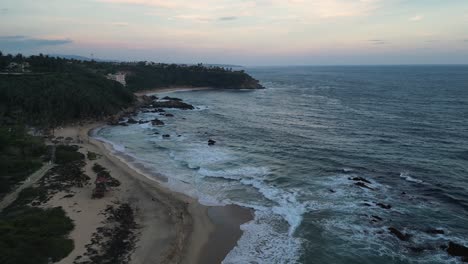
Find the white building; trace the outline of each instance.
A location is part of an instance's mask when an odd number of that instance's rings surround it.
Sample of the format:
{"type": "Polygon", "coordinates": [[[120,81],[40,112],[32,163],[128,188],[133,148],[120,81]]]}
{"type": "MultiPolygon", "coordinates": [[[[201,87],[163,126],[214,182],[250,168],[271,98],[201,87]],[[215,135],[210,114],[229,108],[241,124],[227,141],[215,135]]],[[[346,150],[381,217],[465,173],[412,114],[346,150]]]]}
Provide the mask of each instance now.
{"type": "Polygon", "coordinates": [[[126,82],[125,77],[126,79],[126,73],[122,72],[118,72],[115,74],[108,74],[107,77],[108,79],[116,81],[120,83],[125,86],[126,86],[126,82]]]}

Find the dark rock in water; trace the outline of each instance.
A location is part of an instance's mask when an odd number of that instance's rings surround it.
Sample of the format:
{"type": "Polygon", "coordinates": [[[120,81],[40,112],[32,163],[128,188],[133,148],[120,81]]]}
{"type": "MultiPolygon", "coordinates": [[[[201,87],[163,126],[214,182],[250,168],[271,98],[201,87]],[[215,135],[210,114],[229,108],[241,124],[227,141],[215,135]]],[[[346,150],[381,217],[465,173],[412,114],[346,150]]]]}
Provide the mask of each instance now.
{"type": "Polygon", "coordinates": [[[355,177],[353,178],[348,178],[349,180],[358,181],[364,182],[370,184],[372,183],[366,179],[362,177],[355,177]]]}
{"type": "Polygon", "coordinates": [[[329,189],[329,192],[333,193],[337,192],[335,190],[331,189],[329,189]]]}
{"type": "Polygon", "coordinates": [[[132,124],[136,124],[137,122],[135,119],[131,118],[129,118],[127,122],[127,123],[132,124]]]}
{"type": "Polygon", "coordinates": [[[120,122],[119,124],[118,122],[118,125],[123,126],[128,126],[128,124],[124,122],[120,122]]]}
{"type": "Polygon", "coordinates": [[[174,117],[174,115],[170,113],[166,113],[165,116],[168,117],[174,117]]]}
{"type": "Polygon", "coordinates": [[[389,227],[388,230],[399,239],[402,241],[408,241],[410,239],[411,235],[407,234],[403,234],[402,232],[397,229],[393,227],[389,227]]]}
{"type": "Polygon", "coordinates": [[[185,110],[192,110],[195,108],[191,105],[180,101],[176,101],[172,100],[170,101],[163,101],[155,102],[154,105],[155,107],[164,108],[175,108],[185,110]]]}
{"type": "Polygon", "coordinates": [[[158,97],[154,95],[150,95],[152,96],[149,96],[151,100],[157,100],[158,98],[158,97]]]}
{"type": "Polygon", "coordinates": [[[138,123],[141,124],[149,123],[150,121],[143,120],[139,120],[138,123]]]}
{"type": "Polygon", "coordinates": [[[391,205],[387,205],[382,203],[376,203],[376,205],[384,209],[390,209],[393,207],[391,205]]]}
{"type": "Polygon", "coordinates": [[[167,100],[176,101],[184,101],[182,99],[173,97],[166,96],[161,99],[167,100]]]}
{"type": "Polygon", "coordinates": [[[445,231],[440,229],[432,228],[428,228],[430,229],[426,229],[425,232],[429,234],[445,234],[445,231]]]}
{"type": "Polygon", "coordinates": [[[160,126],[164,125],[164,122],[156,118],[157,119],[155,119],[151,121],[152,125],[160,126]]]}
{"type": "Polygon", "coordinates": [[[170,135],[169,134],[165,134],[161,136],[164,138],[170,138],[170,135]]]}
{"type": "Polygon", "coordinates": [[[367,203],[363,203],[364,206],[369,206],[367,207],[373,206],[371,204],[367,203]]]}
{"type": "Polygon", "coordinates": [[[361,182],[356,182],[355,185],[357,186],[371,190],[375,190],[374,189],[366,185],[365,183],[361,182]]]}
{"type": "Polygon", "coordinates": [[[417,253],[421,253],[425,251],[431,250],[435,250],[436,248],[432,246],[428,245],[429,246],[424,246],[425,245],[421,246],[412,246],[408,247],[412,252],[417,253]]]}
{"type": "Polygon", "coordinates": [[[152,134],[156,135],[161,134],[159,132],[155,132],[152,134]]]}
{"type": "Polygon", "coordinates": [[[465,261],[465,263],[468,259],[468,247],[466,247],[464,246],[450,241],[448,245],[447,252],[449,255],[454,256],[463,257],[463,261],[465,261]]]}
{"type": "Polygon", "coordinates": [[[376,220],[377,221],[382,221],[383,219],[382,218],[378,216],[372,215],[372,218],[376,220]]]}
{"type": "Polygon", "coordinates": [[[209,146],[215,145],[216,141],[211,139],[208,140],[208,145],[211,145],[209,146]]]}
{"type": "Polygon", "coordinates": [[[177,137],[181,137],[181,135],[177,135],[177,137]]]}

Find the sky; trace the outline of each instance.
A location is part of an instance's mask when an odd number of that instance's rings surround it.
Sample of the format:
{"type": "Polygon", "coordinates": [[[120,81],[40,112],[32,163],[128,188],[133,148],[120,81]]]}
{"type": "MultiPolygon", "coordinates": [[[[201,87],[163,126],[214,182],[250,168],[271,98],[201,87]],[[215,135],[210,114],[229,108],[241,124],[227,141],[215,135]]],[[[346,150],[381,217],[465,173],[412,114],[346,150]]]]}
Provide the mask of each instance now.
{"type": "Polygon", "coordinates": [[[201,0],[195,1],[179,0],[0,0],[0,50],[4,53],[43,54],[70,54],[111,60],[143,60],[159,62],[190,63],[212,63],[249,65],[338,65],[361,64],[468,64],[468,0],[201,0]]]}

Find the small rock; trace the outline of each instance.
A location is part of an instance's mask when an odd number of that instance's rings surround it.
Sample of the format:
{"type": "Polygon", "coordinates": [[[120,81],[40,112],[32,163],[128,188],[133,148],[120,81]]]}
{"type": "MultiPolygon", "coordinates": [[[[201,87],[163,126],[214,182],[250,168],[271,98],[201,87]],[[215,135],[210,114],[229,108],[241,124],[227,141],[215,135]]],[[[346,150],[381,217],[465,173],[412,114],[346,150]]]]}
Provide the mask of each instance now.
{"type": "Polygon", "coordinates": [[[350,180],[356,181],[360,181],[370,184],[372,183],[368,180],[362,177],[356,177],[352,178],[347,178],[350,180]]]}
{"type": "Polygon", "coordinates": [[[170,138],[170,135],[169,134],[165,134],[161,136],[164,138],[170,138]]]}
{"type": "Polygon", "coordinates": [[[374,189],[366,185],[365,183],[361,182],[356,182],[355,185],[357,186],[371,190],[375,190],[374,189]]]}
{"type": "Polygon", "coordinates": [[[168,117],[174,117],[174,115],[170,113],[166,113],[165,116],[168,117]]]}
{"type": "Polygon", "coordinates": [[[129,118],[127,122],[127,123],[132,124],[136,124],[137,122],[135,119],[131,118],[129,118]]]}
{"type": "Polygon", "coordinates": [[[431,228],[427,229],[424,231],[429,234],[445,234],[445,231],[441,229],[431,228]]]}
{"type": "Polygon", "coordinates": [[[157,119],[155,119],[151,121],[152,125],[160,126],[164,125],[164,122],[156,118],[157,119]]]}
{"type": "Polygon", "coordinates": [[[376,205],[384,209],[390,209],[393,207],[391,205],[387,205],[382,203],[376,203],[376,205]]]}
{"type": "Polygon", "coordinates": [[[215,145],[216,141],[211,139],[208,140],[208,145],[210,146],[215,145]]]}
{"type": "Polygon", "coordinates": [[[407,234],[403,234],[402,232],[397,229],[393,227],[389,227],[388,230],[399,239],[402,241],[408,241],[410,239],[411,235],[407,234]]]}
{"type": "Polygon", "coordinates": [[[466,247],[464,246],[450,241],[448,245],[447,252],[449,255],[454,256],[464,257],[464,259],[468,259],[468,247],[466,247]]]}

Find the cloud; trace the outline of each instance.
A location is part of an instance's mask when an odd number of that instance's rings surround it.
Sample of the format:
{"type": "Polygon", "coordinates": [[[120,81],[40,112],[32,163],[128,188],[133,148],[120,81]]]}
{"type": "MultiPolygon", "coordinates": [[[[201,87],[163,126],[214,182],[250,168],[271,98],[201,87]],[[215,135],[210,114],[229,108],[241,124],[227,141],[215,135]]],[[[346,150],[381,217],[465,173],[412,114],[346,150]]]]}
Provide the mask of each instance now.
{"type": "Polygon", "coordinates": [[[37,38],[33,38],[25,36],[17,35],[19,36],[0,36],[0,48],[9,51],[22,51],[47,46],[52,46],[63,45],[72,43],[72,40],[68,39],[55,39],[37,38]]]}
{"type": "Polygon", "coordinates": [[[369,14],[373,11],[378,8],[382,0],[285,0],[244,0],[240,1],[222,0],[201,0],[197,1],[175,0],[168,1],[164,0],[94,0],[96,1],[111,4],[118,4],[137,5],[158,8],[170,9],[175,12],[190,13],[197,12],[197,15],[208,15],[213,16],[217,15],[223,17],[232,16],[225,13],[233,13],[242,16],[250,15],[254,13],[259,16],[267,16],[273,12],[277,12],[277,10],[281,10],[285,13],[293,15],[299,15],[305,19],[327,18],[346,17],[364,16],[369,14]]]}
{"type": "Polygon", "coordinates": [[[125,22],[114,22],[110,24],[117,27],[125,27],[129,26],[129,23],[125,22]]]}
{"type": "Polygon", "coordinates": [[[187,20],[202,22],[206,22],[214,20],[213,19],[213,18],[206,16],[191,14],[187,15],[177,15],[173,17],[172,18],[172,19],[187,20]]]}
{"type": "Polygon", "coordinates": [[[223,21],[230,21],[235,20],[238,18],[234,16],[224,16],[226,17],[222,17],[218,18],[218,20],[223,21]]]}
{"type": "Polygon", "coordinates": [[[234,16],[215,17],[200,15],[191,14],[189,15],[177,15],[172,17],[171,20],[175,19],[184,20],[189,20],[197,22],[202,22],[221,21],[230,21],[238,19],[238,17],[234,16]]]}
{"type": "Polygon", "coordinates": [[[420,21],[424,19],[424,16],[420,15],[416,15],[416,16],[410,18],[409,20],[415,22],[420,21]]]}
{"type": "Polygon", "coordinates": [[[381,45],[388,44],[388,42],[384,40],[380,39],[372,39],[367,41],[369,42],[373,45],[381,45]]]}
{"type": "Polygon", "coordinates": [[[167,8],[176,8],[179,6],[172,1],[158,0],[97,0],[100,2],[116,4],[127,4],[138,5],[153,6],[167,8]]]}

